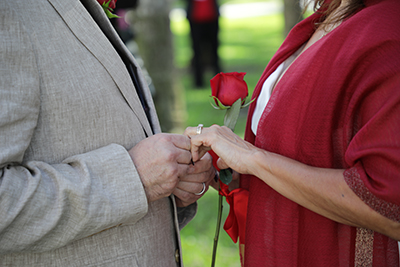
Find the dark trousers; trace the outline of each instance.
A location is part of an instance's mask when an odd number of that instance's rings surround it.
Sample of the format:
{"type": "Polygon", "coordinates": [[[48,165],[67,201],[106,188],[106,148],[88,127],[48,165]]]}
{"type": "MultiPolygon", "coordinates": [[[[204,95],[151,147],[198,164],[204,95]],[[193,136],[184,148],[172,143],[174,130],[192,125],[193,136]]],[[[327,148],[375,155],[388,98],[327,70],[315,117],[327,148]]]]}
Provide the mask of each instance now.
{"type": "Polygon", "coordinates": [[[212,22],[201,23],[197,23],[190,21],[191,34],[193,53],[192,66],[192,70],[194,78],[195,85],[199,87],[203,87],[203,77],[206,66],[210,66],[215,75],[220,72],[220,69],[218,53],[219,40],[218,39],[219,25],[218,20],[216,20],[212,22]]]}

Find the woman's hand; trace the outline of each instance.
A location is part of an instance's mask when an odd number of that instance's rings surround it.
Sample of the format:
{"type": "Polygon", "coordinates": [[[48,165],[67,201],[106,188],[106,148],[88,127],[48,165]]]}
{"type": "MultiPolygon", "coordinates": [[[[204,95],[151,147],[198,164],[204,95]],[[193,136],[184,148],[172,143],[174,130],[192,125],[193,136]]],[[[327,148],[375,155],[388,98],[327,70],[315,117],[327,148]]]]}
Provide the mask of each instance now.
{"type": "Polygon", "coordinates": [[[227,127],[223,126],[214,125],[208,128],[203,128],[201,134],[197,134],[197,127],[189,127],[185,130],[185,134],[191,138],[191,152],[193,161],[196,161],[204,155],[208,151],[212,149],[219,157],[217,164],[220,169],[224,169],[231,168],[237,172],[243,174],[252,174],[250,171],[252,167],[251,159],[259,149],[241,138],[235,134],[227,127]]]}

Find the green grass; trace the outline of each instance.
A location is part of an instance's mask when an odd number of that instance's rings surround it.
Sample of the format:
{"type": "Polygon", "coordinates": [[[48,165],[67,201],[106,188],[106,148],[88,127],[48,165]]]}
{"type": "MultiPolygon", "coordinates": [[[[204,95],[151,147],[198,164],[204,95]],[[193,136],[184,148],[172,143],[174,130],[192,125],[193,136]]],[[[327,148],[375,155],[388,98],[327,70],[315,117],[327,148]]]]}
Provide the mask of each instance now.
{"type": "MultiPolygon", "coordinates": [[[[250,96],[258,80],[267,64],[283,40],[283,15],[278,15],[240,19],[231,19],[221,18],[220,45],[219,53],[221,60],[223,72],[246,72],[245,80],[248,85],[250,96]]],[[[174,35],[176,64],[180,72],[180,76],[185,90],[188,115],[187,126],[195,126],[202,122],[206,127],[215,124],[223,124],[224,112],[210,107],[210,90],[208,82],[206,87],[201,89],[193,88],[192,81],[188,67],[191,59],[192,53],[190,45],[188,21],[184,20],[171,21],[171,28],[174,35]]],[[[214,189],[210,189],[198,202],[199,211],[195,218],[181,232],[184,266],[189,267],[196,267],[211,266],[212,249],[217,217],[218,194],[214,189]]],[[[216,266],[226,266],[233,267],[240,266],[238,250],[238,245],[233,243],[225,231],[221,229],[220,240],[218,246],[216,266]]],[[[243,109],[234,132],[243,137],[247,113],[247,109],[243,109]]],[[[224,201],[223,223],[229,211],[229,205],[224,201]]],[[[207,80],[213,78],[211,74],[207,73],[207,80]]]]}

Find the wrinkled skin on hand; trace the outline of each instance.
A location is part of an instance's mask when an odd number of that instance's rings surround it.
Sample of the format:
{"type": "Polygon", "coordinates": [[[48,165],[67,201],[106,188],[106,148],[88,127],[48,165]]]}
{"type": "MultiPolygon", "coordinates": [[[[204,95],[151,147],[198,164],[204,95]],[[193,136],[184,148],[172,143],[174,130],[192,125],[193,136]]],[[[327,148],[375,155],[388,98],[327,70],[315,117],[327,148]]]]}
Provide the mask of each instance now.
{"type": "Polygon", "coordinates": [[[188,206],[196,201],[207,191],[209,186],[212,182],[215,175],[215,170],[212,164],[212,160],[210,155],[206,154],[199,160],[194,163],[194,165],[190,165],[186,176],[182,177],[176,188],[173,193],[175,195],[177,204],[180,207],[188,206]],[[196,193],[200,193],[203,188],[203,181],[205,184],[206,190],[200,195],[195,195],[196,193]]]}
{"type": "Polygon", "coordinates": [[[163,134],[154,135],[141,141],[129,151],[129,153],[142,181],[147,196],[148,202],[152,202],[162,198],[170,196],[173,192],[176,197],[178,206],[186,206],[191,204],[201,197],[194,194],[201,192],[203,188],[203,181],[207,188],[214,175],[215,171],[211,163],[211,157],[204,157],[199,160],[193,166],[191,163],[190,140],[187,136],[174,134],[163,134]]]}
{"type": "Polygon", "coordinates": [[[142,182],[149,202],[152,202],[170,195],[179,183],[180,177],[184,177],[188,171],[191,160],[190,149],[190,140],[186,137],[181,135],[167,134],[157,134],[141,141],[129,151],[129,153],[138,172],[142,182]]]}
{"type": "Polygon", "coordinates": [[[218,168],[223,169],[231,168],[235,171],[241,174],[251,174],[251,165],[243,162],[251,162],[254,153],[260,150],[232,132],[228,127],[224,126],[214,125],[208,128],[203,128],[202,134],[196,135],[196,127],[188,127],[185,131],[185,135],[191,137],[191,150],[193,161],[203,156],[208,151],[212,149],[219,157],[217,164],[218,168]]]}

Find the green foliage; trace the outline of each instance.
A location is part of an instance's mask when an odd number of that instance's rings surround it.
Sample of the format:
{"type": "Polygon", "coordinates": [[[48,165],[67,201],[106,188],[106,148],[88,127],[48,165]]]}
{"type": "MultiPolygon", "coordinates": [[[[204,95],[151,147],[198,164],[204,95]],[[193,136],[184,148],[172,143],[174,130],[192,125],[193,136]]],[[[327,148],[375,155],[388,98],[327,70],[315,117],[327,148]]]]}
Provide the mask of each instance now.
{"type": "MultiPolygon", "coordinates": [[[[283,15],[274,15],[250,18],[234,19],[220,18],[220,46],[219,53],[221,60],[223,72],[246,72],[245,80],[248,85],[250,96],[265,67],[283,40],[283,15]]],[[[189,36],[189,25],[186,19],[171,20],[171,29],[174,35],[176,65],[180,71],[182,83],[186,91],[186,100],[188,115],[187,126],[195,126],[201,123],[206,127],[216,123],[223,126],[225,111],[212,108],[210,101],[211,90],[208,82],[204,88],[194,89],[189,67],[192,53],[189,36]]],[[[198,212],[195,218],[181,232],[183,256],[184,265],[188,267],[202,267],[211,265],[211,260],[214,234],[217,221],[218,193],[211,187],[208,192],[198,201],[198,212]]],[[[238,244],[234,244],[225,231],[221,231],[217,254],[216,266],[240,267],[238,248],[238,244]]],[[[248,108],[242,108],[239,118],[234,132],[243,138],[248,108]]],[[[224,206],[222,220],[224,222],[229,211],[229,206],[224,199],[224,206]]],[[[205,78],[209,81],[214,75],[208,71],[205,78]]]]}

